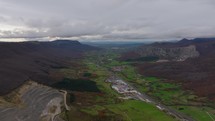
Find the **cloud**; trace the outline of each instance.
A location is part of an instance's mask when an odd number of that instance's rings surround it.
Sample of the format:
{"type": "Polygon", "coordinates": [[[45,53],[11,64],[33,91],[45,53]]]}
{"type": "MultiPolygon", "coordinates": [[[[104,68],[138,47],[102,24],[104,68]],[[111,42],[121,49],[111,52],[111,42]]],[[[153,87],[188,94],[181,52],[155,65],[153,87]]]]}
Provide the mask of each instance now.
{"type": "Polygon", "coordinates": [[[188,38],[199,37],[213,37],[215,34],[215,16],[213,15],[215,12],[215,4],[214,0],[107,0],[89,0],[85,1],[77,0],[35,0],[23,0],[19,1],[15,0],[0,0],[0,37],[8,38],[10,37],[14,38],[19,37],[29,38],[36,37],[34,38],[45,37],[70,37],[78,39],[158,39],[179,38],[190,37],[188,38]]]}

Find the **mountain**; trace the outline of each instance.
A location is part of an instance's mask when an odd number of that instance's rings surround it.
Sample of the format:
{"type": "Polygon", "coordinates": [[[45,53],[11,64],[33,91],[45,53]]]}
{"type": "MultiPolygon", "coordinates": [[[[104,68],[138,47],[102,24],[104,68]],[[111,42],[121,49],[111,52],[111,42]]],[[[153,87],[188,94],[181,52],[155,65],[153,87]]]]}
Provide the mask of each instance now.
{"type": "MultiPolygon", "coordinates": [[[[187,44],[169,43],[153,43],[155,44],[145,45],[144,45],[135,49],[134,50],[124,54],[121,58],[121,59],[126,60],[140,60],[140,58],[155,57],[160,60],[168,60],[179,61],[183,61],[189,58],[194,58],[199,56],[199,52],[196,50],[196,46],[192,44],[187,44]],[[128,56],[128,55],[132,55],[133,56],[128,56]]],[[[185,40],[182,40],[182,41],[178,43],[180,43],[185,40]]]]}
{"type": "Polygon", "coordinates": [[[0,96],[7,93],[21,85],[27,80],[34,80],[44,84],[49,84],[53,83],[53,79],[51,77],[51,71],[59,68],[63,68],[69,65],[74,64],[74,69],[78,62],[77,60],[82,58],[85,52],[93,50],[98,50],[98,48],[87,45],[82,44],[77,41],[63,40],[58,40],[50,42],[40,42],[36,41],[26,42],[0,42],[0,59],[1,57],[0,64],[0,96]]]}
{"type": "MultiPolygon", "coordinates": [[[[153,76],[170,80],[173,82],[177,82],[183,84],[184,88],[192,90],[197,94],[201,96],[205,96],[212,100],[215,100],[215,44],[215,38],[197,38],[192,40],[184,39],[174,43],[170,42],[160,43],[156,43],[146,46],[154,49],[150,51],[157,50],[152,53],[146,51],[142,53],[148,53],[148,55],[152,54],[153,56],[157,56],[162,59],[168,59],[171,61],[159,62],[147,62],[143,63],[138,62],[135,64],[141,74],[149,76],[153,76]],[[159,56],[159,52],[161,48],[166,50],[164,56],[159,56]],[[180,61],[175,61],[178,57],[187,57],[180,61]],[[186,47],[192,47],[189,49],[186,47]]],[[[144,51],[145,47],[141,46],[137,50],[123,54],[122,56],[123,60],[125,55],[130,55],[127,53],[134,53],[138,50],[144,51]]],[[[133,58],[133,57],[126,56],[126,59],[133,58]]],[[[136,54],[138,58],[143,56],[136,54]]],[[[145,56],[144,54],[141,55],[145,56]]]]}

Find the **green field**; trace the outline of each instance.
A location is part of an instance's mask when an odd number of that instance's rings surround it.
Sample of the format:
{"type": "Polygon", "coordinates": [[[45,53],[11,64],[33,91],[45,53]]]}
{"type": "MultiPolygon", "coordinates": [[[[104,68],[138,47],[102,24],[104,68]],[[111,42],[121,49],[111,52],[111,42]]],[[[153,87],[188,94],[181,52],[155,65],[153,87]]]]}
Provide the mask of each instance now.
{"type": "Polygon", "coordinates": [[[117,104],[106,105],[102,106],[96,106],[84,109],[83,111],[88,113],[92,115],[98,115],[99,110],[108,110],[115,113],[117,115],[122,116],[124,121],[175,121],[175,119],[167,115],[163,112],[159,110],[154,106],[150,104],[140,101],[132,100],[128,100],[117,104]]]}
{"type": "Polygon", "coordinates": [[[173,121],[175,120],[171,117],[167,115],[163,112],[157,109],[155,106],[144,102],[132,100],[130,100],[122,103],[109,106],[108,107],[109,109],[118,114],[120,114],[127,118],[125,119],[128,121],[173,121]]]}
{"type": "Polygon", "coordinates": [[[172,107],[181,112],[193,118],[198,121],[213,121],[213,119],[205,112],[209,112],[209,114],[213,117],[215,117],[215,111],[214,109],[209,107],[204,107],[204,108],[197,106],[202,104],[202,101],[206,103],[206,98],[196,96],[192,91],[187,90],[183,90],[180,84],[176,84],[167,82],[164,81],[166,80],[155,78],[157,77],[148,77],[140,76],[135,73],[135,71],[129,71],[132,70],[136,70],[131,66],[127,66],[126,70],[122,71],[123,74],[120,75],[130,75],[127,77],[136,77],[132,80],[129,79],[131,78],[127,78],[128,81],[142,92],[144,92],[153,97],[164,104],[168,106],[172,107]],[[183,106],[183,110],[182,110],[178,110],[179,107],[181,109],[180,106],[173,106],[175,105],[181,105],[182,108],[183,106]],[[186,106],[188,105],[198,105],[196,106],[186,106]]]}
{"type": "MultiPolygon", "coordinates": [[[[197,104],[198,106],[198,101],[205,101],[205,99],[197,96],[191,91],[187,90],[183,90],[180,84],[171,83],[159,78],[153,77],[146,77],[139,74],[136,69],[132,64],[134,62],[125,62],[117,60],[119,55],[110,51],[107,52],[103,53],[102,52],[89,54],[83,62],[83,63],[87,68],[83,69],[82,72],[77,72],[64,69],[63,71],[69,76],[70,72],[74,75],[81,76],[81,75],[85,78],[89,78],[89,80],[94,81],[96,86],[100,92],[97,94],[93,94],[86,92],[82,92],[83,103],[86,103],[88,105],[81,104],[75,101],[71,104],[73,110],[63,114],[63,117],[67,117],[66,121],[172,121],[176,119],[159,110],[154,106],[150,104],[144,102],[132,100],[126,100],[118,99],[121,95],[114,91],[109,83],[105,83],[104,80],[108,78],[111,74],[110,70],[114,67],[118,66],[122,66],[123,70],[119,72],[114,73],[119,76],[135,87],[141,92],[145,93],[149,95],[158,101],[183,113],[187,115],[192,117],[198,121],[213,121],[207,112],[214,118],[214,109],[207,107],[202,108],[195,106],[187,106],[193,104],[197,104]]],[[[74,98],[76,99],[80,97],[74,98]]]]}
{"type": "MultiPolygon", "coordinates": [[[[104,66],[100,66],[103,64],[99,64],[97,63],[102,63],[101,60],[95,59],[98,57],[92,56],[91,56],[86,59],[85,59],[83,63],[87,66],[87,70],[83,71],[89,75],[97,75],[89,79],[95,82],[97,87],[100,91],[97,95],[89,96],[91,97],[84,100],[83,98],[82,101],[87,104],[78,104],[81,102],[77,102],[75,101],[70,105],[73,107],[72,110],[62,114],[65,120],[72,121],[76,121],[74,120],[81,121],[174,121],[174,119],[170,116],[159,110],[154,106],[150,104],[144,102],[132,100],[126,100],[117,98],[122,96],[112,89],[110,84],[109,83],[105,83],[105,79],[112,75],[111,74],[109,70],[113,66],[121,64],[120,62],[116,61],[117,63],[114,62],[110,64],[105,64],[104,66]],[[76,115],[80,115],[81,116],[76,116],[76,115]]],[[[86,92],[81,93],[87,97],[92,94],[86,92]]],[[[113,55],[109,56],[108,58],[117,56],[113,54],[113,55]]],[[[130,70],[131,73],[134,70],[130,70]]],[[[81,97],[79,97],[74,98],[77,99],[81,97]]]]}
{"type": "Polygon", "coordinates": [[[116,53],[114,57],[112,52],[108,58],[110,58],[115,61],[106,62],[104,67],[111,68],[115,66],[123,66],[124,68],[121,72],[117,72],[117,74],[123,78],[125,80],[126,80],[140,91],[146,93],[151,96],[160,101],[168,106],[175,108],[174,105],[179,105],[184,106],[183,110],[179,110],[176,108],[179,111],[185,114],[194,118],[195,120],[200,121],[210,121],[212,120],[207,113],[208,111],[213,118],[215,116],[215,112],[213,108],[206,107],[202,108],[198,105],[202,105],[203,101],[207,106],[207,101],[204,97],[200,97],[196,96],[193,92],[188,90],[184,90],[180,84],[172,83],[165,81],[165,79],[161,79],[154,77],[147,77],[139,75],[134,66],[132,66],[133,62],[129,62],[117,61],[116,58],[117,58],[116,53]],[[186,106],[188,105],[197,105],[195,106],[186,106]]]}
{"type": "Polygon", "coordinates": [[[200,121],[213,121],[215,120],[215,116],[214,114],[215,110],[211,108],[202,106],[202,107],[186,106],[173,106],[173,108],[177,108],[176,109],[181,111],[179,112],[182,112],[189,116],[193,117],[195,120],[200,121]]]}

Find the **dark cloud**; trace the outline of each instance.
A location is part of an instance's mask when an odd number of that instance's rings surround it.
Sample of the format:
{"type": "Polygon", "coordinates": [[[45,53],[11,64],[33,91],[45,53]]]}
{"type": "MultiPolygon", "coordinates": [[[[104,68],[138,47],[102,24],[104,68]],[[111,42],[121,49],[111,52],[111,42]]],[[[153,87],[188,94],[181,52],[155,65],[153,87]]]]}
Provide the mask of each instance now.
{"type": "Polygon", "coordinates": [[[15,0],[0,0],[0,37],[54,37],[71,37],[79,39],[144,39],[148,38],[155,39],[162,38],[160,39],[191,37],[211,37],[215,35],[215,23],[214,25],[215,17],[214,15],[215,11],[215,4],[214,0],[89,0],[85,1],[77,0],[22,0],[19,1],[15,0]]]}

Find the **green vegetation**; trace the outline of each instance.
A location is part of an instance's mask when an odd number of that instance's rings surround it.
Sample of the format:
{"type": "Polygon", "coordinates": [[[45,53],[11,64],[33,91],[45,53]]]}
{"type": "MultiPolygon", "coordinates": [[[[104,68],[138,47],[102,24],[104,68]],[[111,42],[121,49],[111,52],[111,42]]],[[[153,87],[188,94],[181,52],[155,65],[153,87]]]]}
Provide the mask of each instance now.
{"type": "Polygon", "coordinates": [[[131,121],[174,121],[174,119],[159,110],[154,106],[150,104],[141,101],[129,100],[122,103],[108,106],[113,112],[123,115],[125,118],[126,116],[126,120],[131,121]]]}
{"type": "Polygon", "coordinates": [[[121,72],[120,74],[121,74],[123,78],[124,76],[126,80],[134,81],[138,78],[137,77],[136,69],[129,65],[125,65],[127,66],[124,66],[124,68],[121,72]]]}
{"type": "Polygon", "coordinates": [[[54,87],[59,89],[63,89],[73,91],[82,91],[93,92],[97,92],[101,91],[97,88],[96,83],[90,80],[76,79],[72,79],[67,78],[63,79],[63,80],[52,85],[54,87]]]}
{"type": "Polygon", "coordinates": [[[108,78],[111,74],[110,70],[113,70],[114,67],[122,67],[122,70],[114,72],[119,76],[135,87],[141,92],[145,93],[153,97],[157,100],[187,115],[192,117],[198,121],[210,121],[212,120],[206,112],[209,112],[213,118],[214,116],[214,109],[206,107],[202,108],[194,105],[200,105],[202,100],[198,97],[191,91],[183,90],[180,84],[171,83],[166,80],[153,77],[145,77],[139,74],[138,73],[133,65],[134,63],[133,61],[127,62],[117,60],[119,54],[109,51],[105,52],[98,52],[92,53],[82,62],[87,66],[81,72],[71,71],[68,69],[63,70],[67,75],[68,78],[70,73],[71,73],[77,77],[81,76],[89,80],[94,82],[92,87],[96,88],[101,91],[95,93],[97,94],[93,94],[86,92],[82,92],[80,97],[79,93],[72,97],[71,105],[72,105],[74,109],[64,114],[68,121],[90,121],[88,120],[95,121],[135,121],[171,121],[175,119],[159,110],[154,106],[150,104],[144,102],[132,100],[126,100],[118,99],[121,95],[111,89],[111,85],[109,83],[105,83],[104,80],[108,78]],[[192,104],[193,106],[188,106],[192,104]],[[90,98],[87,97],[90,96],[90,98]]]}
{"type": "Polygon", "coordinates": [[[177,103],[183,104],[187,104],[189,98],[190,101],[191,100],[197,97],[190,92],[188,91],[183,91],[179,85],[167,82],[166,82],[163,80],[153,77],[144,77],[140,75],[138,75],[135,69],[135,68],[130,65],[128,65],[124,68],[125,69],[118,74],[124,76],[124,79],[129,81],[130,83],[136,87],[141,91],[156,98],[160,101],[167,105],[171,105],[177,103]]]}
{"type": "Polygon", "coordinates": [[[184,113],[189,116],[193,117],[195,120],[200,121],[215,121],[212,119],[215,119],[214,111],[215,111],[214,109],[207,107],[203,107],[202,105],[202,107],[186,106],[174,106],[172,107],[184,113]]]}
{"type": "MultiPolygon", "coordinates": [[[[215,116],[215,112],[213,108],[206,107],[202,108],[198,107],[208,101],[204,99],[206,98],[199,97],[195,95],[192,91],[186,90],[183,89],[180,84],[172,83],[166,80],[157,78],[155,77],[145,77],[140,75],[136,72],[136,68],[133,65],[134,61],[126,62],[121,61],[117,61],[117,56],[112,53],[106,57],[111,58],[110,61],[103,61],[106,68],[111,68],[115,66],[123,66],[123,70],[119,72],[115,72],[120,76],[125,80],[126,80],[140,91],[146,93],[151,96],[160,101],[168,106],[169,104],[169,106],[174,108],[174,105],[182,105],[183,108],[176,109],[179,111],[188,115],[192,117],[198,121],[208,121],[212,120],[209,116],[203,109],[207,109],[207,112],[211,112],[211,116],[213,117],[215,116]],[[189,106],[189,105],[193,105],[194,106],[189,106]]],[[[103,59],[107,60],[107,58],[103,57],[103,59]]]]}
{"type": "Polygon", "coordinates": [[[83,77],[91,77],[92,75],[92,73],[86,72],[83,74],[83,77]]]}
{"type": "MultiPolygon", "coordinates": [[[[117,98],[119,96],[121,96],[119,94],[112,90],[109,83],[105,83],[105,81],[110,75],[110,73],[107,68],[105,68],[97,64],[95,64],[95,60],[98,60],[93,56],[91,56],[86,59],[84,63],[85,63],[88,68],[88,72],[91,73],[95,74],[98,76],[95,78],[93,78],[93,81],[96,82],[97,86],[102,93],[105,93],[106,99],[103,100],[106,100],[107,99],[106,103],[107,102],[113,102],[113,100],[117,98]]],[[[96,98],[99,99],[100,99],[100,97],[96,98]]]]}
{"type": "Polygon", "coordinates": [[[183,90],[180,84],[171,83],[165,80],[154,77],[145,77],[137,74],[134,67],[127,65],[122,72],[119,73],[122,75],[127,75],[123,77],[128,80],[132,85],[139,89],[139,91],[144,92],[165,104],[166,105],[176,109],[177,110],[193,118],[198,121],[213,121],[209,115],[205,112],[210,112],[211,117],[215,117],[215,110],[212,108],[206,107],[202,107],[197,106],[202,104],[201,100],[202,101],[205,101],[205,99],[197,96],[191,91],[187,90],[183,90]],[[186,106],[188,105],[197,105],[195,106],[186,106]],[[175,105],[182,105],[180,106],[173,106],[175,105]],[[130,79],[133,78],[133,80],[130,79]],[[134,71],[130,71],[133,70],[134,70],[134,71]]]}
{"type": "Polygon", "coordinates": [[[175,84],[167,82],[165,82],[165,80],[158,79],[154,78],[144,78],[144,80],[141,85],[138,85],[138,89],[139,88],[145,89],[143,91],[150,95],[151,95],[161,101],[165,104],[167,105],[182,104],[188,104],[189,100],[193,100],[198,96],[196,96],[190,91],[184,91],[181,87],[180,85],[175,84]]]}
{"type": "Polygon", "coordinates": [[[132,59],[125,60],[130,62],[135,61],[147,62],[158,61],[159,59],[159,57],[155,56],[145,56],[147,57],[143,57],[132,59]]]}
{"type": "Polygon", "coordinates": [[[106,105],[102,106],[95,106],[88,108],[87,108],[82,111],[89,113],[93,115],[97,115],[99,109],[100,110],[110,110],[110,111],[115,113],[116,114],[123,116],[123,120],[128,121],[173,121],[175,120],[171,117],[167,115],[163,112],[159,110],[154,106],[150,104],[140,101],[132,100],[128,100],[117,104],[106,105]]]}
{"type": "MultiPolygon", "coordinates": [[[[79,72],[83,77],[87,77],[91,80],[94,81],[97,87],[101,91],[95,93],[83,92],[79,93],[74,93],[75,97],[72,97],[71,102],[72,110],[64,113],[63,116],[66,121],[102,121],[140,121],[144,121],[142,120],[151,121],[173,121],[174,119],[170,116],[159,110],[154,106],[150,104],[144,102],[132,100],[126,100],[117,98],[122,96],[112,89],[110,84],[104,82],[111,74],[110,69],[115,66],[120,65],[127,65],[127,63],[122,63],[118,61],[111,62],[111,60],[118,56],[115,55],[117,54],[113,54],[109,56],[108,55],[109,61],[106,56],[98,55],[102,58],[97,59],[96,55],[87,57],[83,62],[87,67],[87,69],[83,69],[83,72],[79,72]],[[95,74],[97,76],[91,76],[95,74]],[[103,58],[105,61],[104,63],[103,58]]],[[[131,73],[135,71],[127,67],[126,73],[131,73]]],[[[132,74],[127,76],[130,78],[134,78],[132,74]]],[[[72,80],[67,80],[68,82],[72,82],[72,80]]]]}

